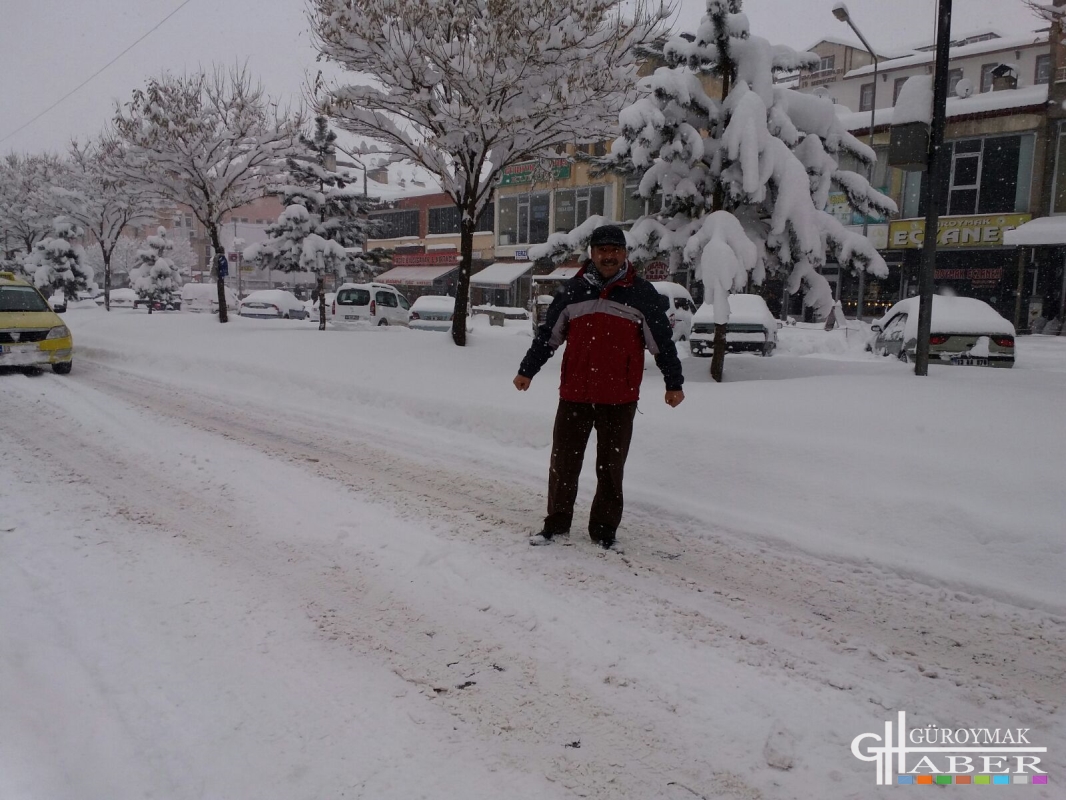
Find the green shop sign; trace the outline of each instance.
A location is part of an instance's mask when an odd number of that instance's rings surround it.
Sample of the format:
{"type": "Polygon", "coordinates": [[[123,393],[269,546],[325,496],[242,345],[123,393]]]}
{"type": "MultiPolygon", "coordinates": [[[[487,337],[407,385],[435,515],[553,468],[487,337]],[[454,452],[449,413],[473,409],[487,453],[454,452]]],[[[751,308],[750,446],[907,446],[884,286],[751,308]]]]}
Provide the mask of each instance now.
{"type": "Polygon", "coordinates": [[[541,161],[529,161],[517,163],[504,168],[499,178],[498,185],[503,186],[527,184],[555,180],[564,180],[569,178],[571,174],[571,164],[566,158],[558,158],[541,161]]]}

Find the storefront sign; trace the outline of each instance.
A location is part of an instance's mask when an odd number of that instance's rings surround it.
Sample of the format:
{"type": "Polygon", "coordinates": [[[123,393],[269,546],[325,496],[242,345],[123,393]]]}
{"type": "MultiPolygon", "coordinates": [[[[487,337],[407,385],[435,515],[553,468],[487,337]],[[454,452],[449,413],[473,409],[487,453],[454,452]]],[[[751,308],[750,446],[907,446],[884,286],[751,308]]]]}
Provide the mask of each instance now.
{"type": "Polygon", "coordinates": [[[644,272],[645,279],[651,281],[667,281],[669,278],[669,265],[663,261],[654,261],[645,265],[644,272]]]}
{"type": "MultiPolygon", "coordinates": [[[[992,215],[945,217],[939,218],[937,242],[938,247],[949,248],[980,248],[1003,247],[1003,233],[1018,227],[1031,219],[1031,214],[998,214],[992,215]]],[[[925,223],[921,218],[891,222],[889,230],[889,249],[915,249],[923,247],[925,223]]]]}
{"type": "MultiPolygon", "coordinates": [[[[865,234],[875,249],[880,250],[888,249],[889,235],[889,224],[868,224],[865,234]]],[[[856,225],[847,225],[848,230],[859,235],[863,235],[863,226],[860,224],[856,225]]]]}
{"type": "Polygon", "coordinates": [[[535,173],[538,181],[547,179],[547,175],[542,179],[539,173],[548,171],[541,166],[550,168],[551,179],[556,180],[568,179],[571,174],[571,164],[566,158],[549,159],[544,162],[530,161],[518,163],[504,168],[497,184],[502,186],[525,184],[532,183],[535,173]]]}
{"type": "Polygon", "coordinates": [[[956,268],[936,269],[934,276],[935,281],[954,280],[952,281],[968,281],[975,287],[989,287],[998,285],[1003,276],[1003,268],[997,267],[995,268],[956,268]]]}
{"type": "Polygon", "coordinates": [[[448,252],[446,253],[428,253],[406,254],[397,254],[393,256],[393,266],[399,267],[404,266],[432,266],[455,265],[459,264],[459,257],[457,252],[448,252]]]}

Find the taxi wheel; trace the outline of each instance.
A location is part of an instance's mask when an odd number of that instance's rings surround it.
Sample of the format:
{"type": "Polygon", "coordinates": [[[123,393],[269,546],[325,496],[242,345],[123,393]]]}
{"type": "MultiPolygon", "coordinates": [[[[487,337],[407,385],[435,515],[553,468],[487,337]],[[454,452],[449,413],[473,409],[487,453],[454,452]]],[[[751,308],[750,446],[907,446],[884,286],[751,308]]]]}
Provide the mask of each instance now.
{"type": "Polygon", "coordinates": [[[67,362],[61,362],[52,364],[53,371],[57,374],[63,375],[70,374],[72,369],[72,360],[67,362]]]}
{"type": "Polygon", "coordinates": [[[386,319],[382,319],[378,324],[378,326],[388,326],[389,324],[388,320],[386,319]]]}

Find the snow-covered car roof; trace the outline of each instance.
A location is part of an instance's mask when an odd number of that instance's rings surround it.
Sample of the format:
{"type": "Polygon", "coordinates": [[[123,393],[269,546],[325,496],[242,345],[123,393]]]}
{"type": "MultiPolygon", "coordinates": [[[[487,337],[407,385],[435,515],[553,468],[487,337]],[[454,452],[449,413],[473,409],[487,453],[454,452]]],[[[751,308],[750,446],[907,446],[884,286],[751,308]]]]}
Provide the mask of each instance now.
{"type": "MultiPolygon", "coordinates": [[[[985,302],[973,298],[939,295],[933,295],[931,332],[945,334],[958,333],[1015,335],[1014,326],[985,302]]],[[[890,308],[884,316],[875,323],[883,327],[894,316],[902,312],[908,314],[904,336],[908,339],[916,337],[919,306],[919,297],[912,297],[899,302],[890,308]]]]}
{"type": "MultiPolygon", "coordinates": [[[[769,330],[776,326],[776,320],[770,312],[764,299],[760,295],[744,294],[732,294],[728,297],[730,310],[729,323],[756,324],[765,324],[769,330]]],[[[704,303],[696,312],[693,317],[693,323],[714,323],[714,313],[712,304],[704,303]]]]}
{"type": "Polygon", "coordinates": [[[653,281],[652,284],[660,294],[673,298],[679,297],[691,299],[691,295],[687,289],[679,284],[669,281],[653,281]]]}
{"type": "Polygon", "coordinates": [[[257,290],[250,293],[246,296],[242,302],[274,302],[272,303],[284,302],[290,304],[298,304],[301,302],[290,292],[285,290],[275,289],[257,290]]]}
{"type": "Polygon", "coordinates": [[[424,295],[416,299],[411,307],[411,311],[430,311],[434,312],[447,311],[454,311],[455,303],[455,298],[448,296],[444,296],[424,295]]]}

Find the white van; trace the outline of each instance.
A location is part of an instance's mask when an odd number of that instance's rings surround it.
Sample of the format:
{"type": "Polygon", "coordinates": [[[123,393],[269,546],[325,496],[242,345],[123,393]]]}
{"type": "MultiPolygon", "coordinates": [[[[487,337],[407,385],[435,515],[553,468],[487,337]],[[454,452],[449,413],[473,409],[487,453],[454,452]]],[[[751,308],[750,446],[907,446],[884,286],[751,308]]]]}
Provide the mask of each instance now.
{"type": "MultiPolygon", "coordinates": [[[[218,291],[216,282],[209,283],[190,283],[184,285],[181,295],[181,307],[183,311],[218,314],[218,291]]],[[[225,292],[227,308],[237,313],[239,302],[236,292],[226,285],[225,292]]]]}
{"type": "Polygon", "coordinates": [[[660,294],[669,299],[670,305],[668,315],[673,333],[672,337],[674,341],[685,341],[690,338],[693,316],[696,310],[693,300],[687,289],[679,284],[667,281],[655,281],[651,283],[660,294]]]}
{"type": "Polygon", "coordinates": [[[397,325],[408,325],[410,306],[408,300],[391,285],[380,283],[345,283],[338,288],[332,304],[329,319],[337,327],[342,328],[360,323],[380,326],[397,325]]]}

